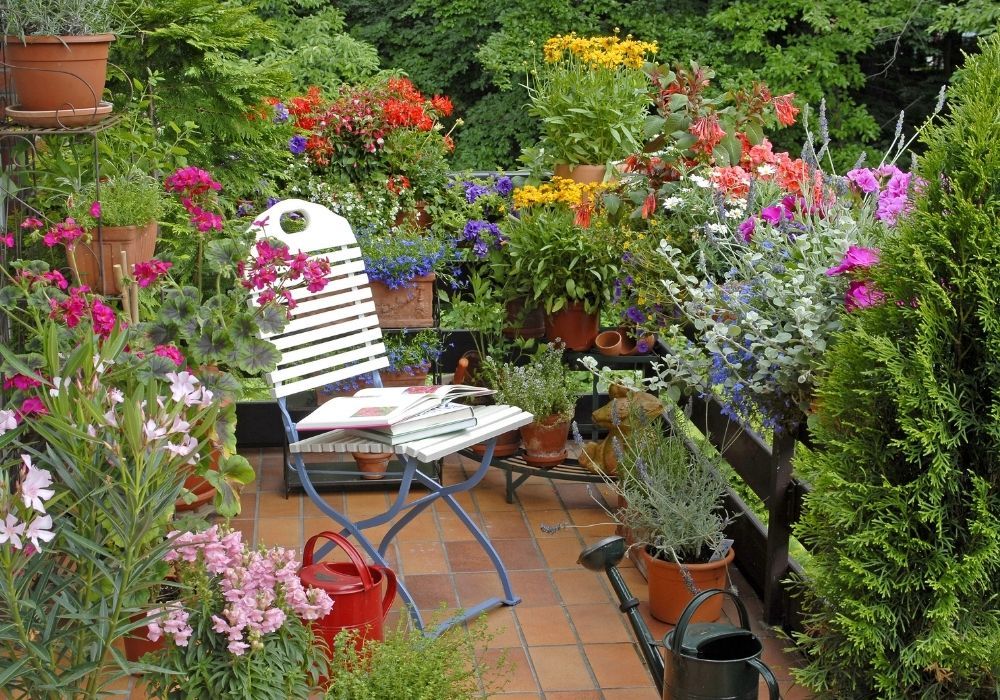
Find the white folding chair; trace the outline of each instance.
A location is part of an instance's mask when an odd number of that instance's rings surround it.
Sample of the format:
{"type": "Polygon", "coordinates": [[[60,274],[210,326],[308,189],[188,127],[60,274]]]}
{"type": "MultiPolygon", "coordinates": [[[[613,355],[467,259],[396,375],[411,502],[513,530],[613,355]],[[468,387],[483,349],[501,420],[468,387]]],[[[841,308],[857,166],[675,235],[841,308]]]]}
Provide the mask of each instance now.
{"type": "Polygon", "coordinates": [[[331,284],[316,294],[302,285],[291,290],[296,303],[287,326],[280,334],[266,336],[283,354],[276,369],[267,376],[281,412],[291,460],[305,491],[318,508],[341,527],[342,534],[353,536],[375,562],[388,567],[385,555],[391,540],[420,513],[438,500],[447,504],[487,553],[500,579],[504,596],[485,599],[432,629],[425,629],[421,614],[402,579],[398,589],[417,627],[431,636],[496,606],[517,604],[521,599],[513,594],[507,570],[491,543],[453,496],[471,489],[484,477],[490,465],[497,436],[531,422],[533,416],[513,406],[475,406],[476,427],[391,447],[338,429],[301,440],[285,401],[291,395],[368,373],[377,386],[381,386],[377,371],[389,365],[359,245],[347,221],[320,205],[296,199],[280,201],[257,218],[257,238],[273,238],[287,245],[293,254],[301,250],[311,257],[323,257],[331,263],[331,284]],[[318,493],[302,456],[309,453],[386,452],[395,452],[403,464],[398,493],[385,513],[355,522],[329,505],[318,493]],[[479,468],[463,481],[445,487],[422,471],[420,463],[431,463],[481,442],[488,443],[479,468]],[[282,215],[296,213],[304,217],[304,230],[292,233],[282,230],[282,215]],[[363,530],[395,521],[377,545],[366,537],[363,530]],[[406,502],[414,480],[428,490],[428,494],[406,502]]]}

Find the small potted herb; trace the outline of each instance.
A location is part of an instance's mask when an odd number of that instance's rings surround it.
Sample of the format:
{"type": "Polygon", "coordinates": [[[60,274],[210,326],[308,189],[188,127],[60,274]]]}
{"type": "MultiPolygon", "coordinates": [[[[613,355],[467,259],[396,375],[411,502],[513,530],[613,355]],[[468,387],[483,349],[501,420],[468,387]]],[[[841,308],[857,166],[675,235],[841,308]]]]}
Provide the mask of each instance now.
{"type": "Polygon", "coordinates": [[[576,403],[562,359],[563,349],[550,344],[542,346],[537,354],[526,365],[518,366],[512,363],[501,363],[491,358],[484,360],[484,372],[491,377],[490,383],[498,390],[495,396],[497,403],[516,406],[532,414],[535,420],[529,425],[520,428],[525,450],[524,461],[533,466],[547,468],[561,463],[567,456],[566,443],[576,403]]]}
{"type": "Polygon", "coordinates": [[[121,274],[128,274],[129,266],[148,261],[154,257],[158,222],[165,212],[165,199],[162,187],[156,179],[141,173],[132,172],[87,187],[75,197],[76,203],[70,214],[89,234],[83,243],[76,246],[75,259],[81,282],[98,292],[106,294],[120,294],[121,282],[113,267],[126,265],[121,274]],[[116,259],[112,253],[120,249],[124,255],[116,259]]]}

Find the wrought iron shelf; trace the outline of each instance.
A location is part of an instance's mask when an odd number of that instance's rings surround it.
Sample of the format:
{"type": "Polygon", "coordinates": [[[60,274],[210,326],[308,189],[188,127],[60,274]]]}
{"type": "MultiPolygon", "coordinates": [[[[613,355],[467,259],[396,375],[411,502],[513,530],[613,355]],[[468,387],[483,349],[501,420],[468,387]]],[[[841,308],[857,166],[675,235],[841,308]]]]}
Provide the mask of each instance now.
{"type": "Polygon", "coordinates": [[[14,136],[29,138],[43,136],[94,136],[117,125],[124,119],[124,115],[120,113],[112,113],[98,123],[79,127],[54,127],[42,128],[17,125],[7,119],[0,122],[0,138],[14,136]]]}

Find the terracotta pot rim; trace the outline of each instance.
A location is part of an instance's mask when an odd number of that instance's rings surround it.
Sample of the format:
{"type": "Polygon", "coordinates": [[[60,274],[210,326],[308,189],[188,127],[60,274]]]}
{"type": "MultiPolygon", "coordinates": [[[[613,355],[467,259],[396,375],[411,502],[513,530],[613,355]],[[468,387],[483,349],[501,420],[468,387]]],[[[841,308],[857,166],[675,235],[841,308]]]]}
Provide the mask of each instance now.
{"type": "Polygon", "coordinates": [[[5,35],[4,40],[8,51],[11,46],[33,44],[49,44],[102,43],[109,43],[116,40],[116,35],[112,33],[103,33],[88,35],[47,35],[33,34],[22,37],[18,35],[5,35]]]}
{"type": "MultiPolygon", "coordinates": [[[[684,568],[697,571],[716,569],[729,564],[734,560],[735,554],[735,549],[731,546],[725,556],[721,559],[712,562],[700,563],[681,563],[684,568]]],[[[679,565],[675,562],[660,559],[649,554],[646,547],[642,547],[640,551],[646,559],[666,566],[679,568],[679,565]]]]}
{"type": "Polygon", "coordinates": [[[436,280],[436,273],[432,272],[422,276],[416,276],[409,279],[402,287],[390,288],[385,283],[380,280],[370,280],[370,284],[381,284],[391,291],[406,290],[408,283],[426,282],[436,280]]]}

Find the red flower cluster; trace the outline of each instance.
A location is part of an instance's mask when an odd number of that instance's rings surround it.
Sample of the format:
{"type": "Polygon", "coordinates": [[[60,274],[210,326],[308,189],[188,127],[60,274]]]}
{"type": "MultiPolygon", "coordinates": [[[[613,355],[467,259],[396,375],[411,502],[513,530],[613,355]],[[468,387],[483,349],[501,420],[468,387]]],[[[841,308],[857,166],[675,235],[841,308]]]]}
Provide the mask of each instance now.
{"type": "Polygon", "coordinates": [[[152,259],[151,260],[133,265],[133,275],[139,287],[146,288],[156,281],[168,271],[173,266],[171,262],[152,259]]]}
{"type": "Polygon", "coordinates": [[[60,302],[54,299],[49,299],[50,311],[49,318],[63,322],[69,328],[74,328],[89,314],[95,334],[103,338],[108,337],[113,330],[117,320],[114,310],[109,307],[97,296],[88,294],[90,289],[86,286],[70,288],[68,297],[60,302]]]}
{"type": "Polygon", "coordinates": [[[181,195],[181,203],[188,212],[191,223],[200,233],[205,233],[211,230],[222,230],[222,219],[220,215],[206,209],[205,206],[215,205],[214,192],[221,190],[221,184],[213,179],[209,172],[195,167],[190,166],[179,169],[165,179],[164,183],[166,190],[181,195]]]}
{"type": "MultiPolygon", "coordinates": [[[[73,218],[66,218],[63,222],[57,223],[43,235],[43,243],[50,248],[60,244],[70,248],[74,246],[76,241],[86,233],[73,218]]],[[[36,230],[41,228],[43,224],[39,219],[29,218],[22,223],[22,227],[36,230]]]]}

